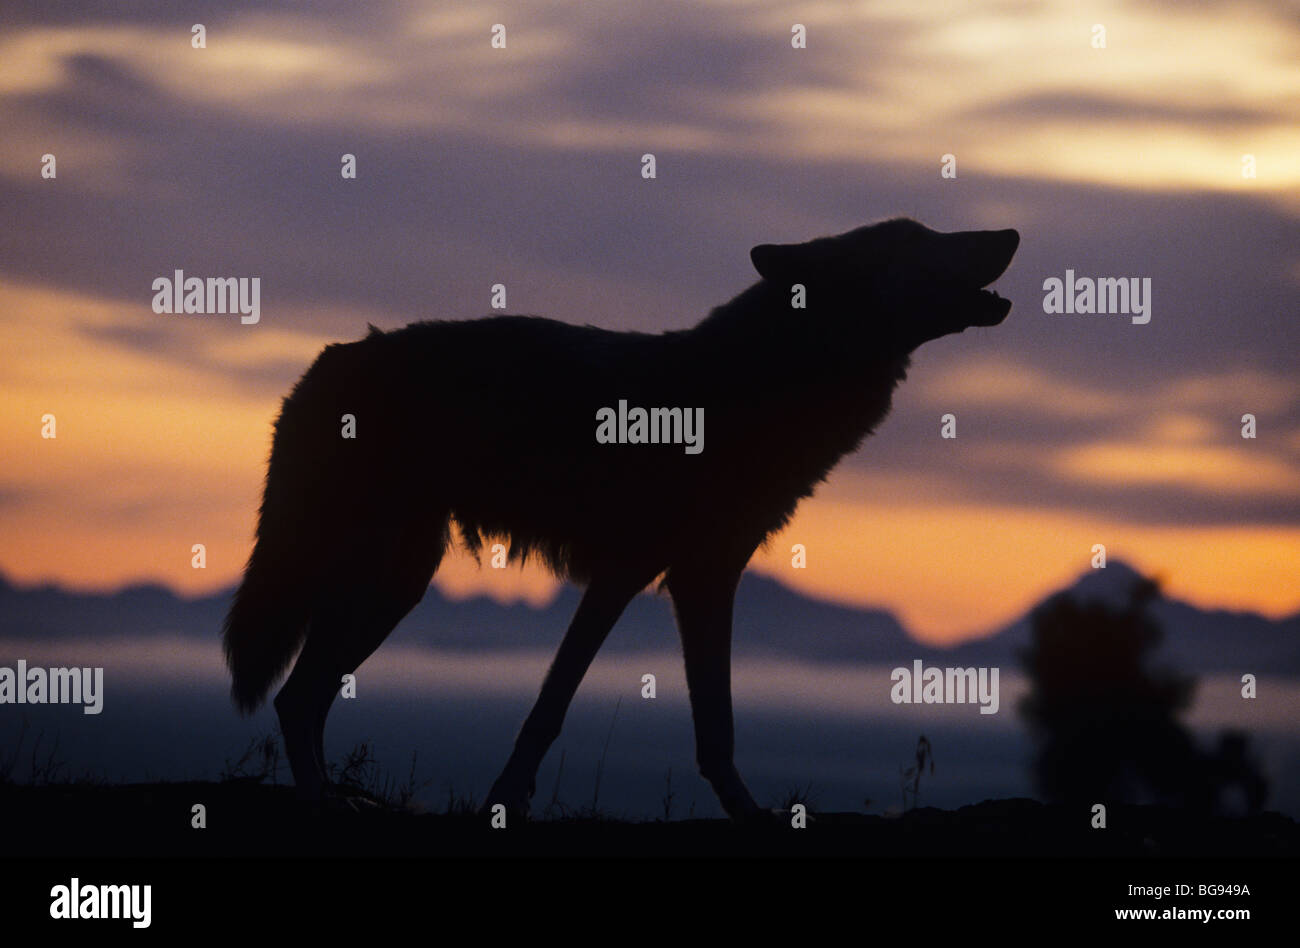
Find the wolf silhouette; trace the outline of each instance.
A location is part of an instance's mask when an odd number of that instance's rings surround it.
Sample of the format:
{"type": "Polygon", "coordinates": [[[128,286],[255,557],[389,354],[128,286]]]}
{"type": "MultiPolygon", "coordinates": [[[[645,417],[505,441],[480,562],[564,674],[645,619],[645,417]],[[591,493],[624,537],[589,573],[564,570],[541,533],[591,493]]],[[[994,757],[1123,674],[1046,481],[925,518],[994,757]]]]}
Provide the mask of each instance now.
{"type": "Polygon", "coordinates": [[[586,590],[506,763],[486,801],[526,816],[538,767],[561,728],[568,706],[596,652],[632,597],[658,580],[671,597],[682,642],[700,771],[735,820],[763,816],[734,766],[730,668],[733,598],[743,569],[763,540],[787,523],[799,503],[882,421],[918,345],[967,328],[1002,323],[1012,304],[985,288],[1007,269],[1020,240],[1015,230],[939,233],[909,219],[895,219],[805,243],[754,246],[750,258],[761,279],[690,329],[656,334],[611,331],[522,315],[421,323],[326,347],[285,399],[275,427],[255,546],[224,626],[224,647],[236,706],[249,713],[298,655],[275,703],[294,780],[301,796],[317,800],[329,791],[323,751],[324,722],[344,675],[353,672],[422,598],[457,528],[464,545],[476,555],[485,541],[506,541],[513,562],[534,558],[586,590]],[[678,418],[700,420],[699,451],[682,450],[678,418]],[[619,405],[618,437],[609,438],[610,410],[619,405]]]}

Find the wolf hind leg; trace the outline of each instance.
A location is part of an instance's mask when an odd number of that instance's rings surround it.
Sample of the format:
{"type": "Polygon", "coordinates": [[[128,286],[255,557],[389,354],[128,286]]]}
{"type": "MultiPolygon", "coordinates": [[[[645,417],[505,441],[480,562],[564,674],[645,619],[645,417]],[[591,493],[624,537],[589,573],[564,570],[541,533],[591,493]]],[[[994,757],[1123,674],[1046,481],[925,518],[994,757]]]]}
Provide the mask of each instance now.
{"type": "Polygon", "coordinates": [[[387,545],[359,544],[355,550],[369,560],[355,559],[350,570],[342,570],[330,591],[317,600],[305,643],[291,672],[275,700],[287,756],[300,798],[319,801],[329,788],[323,742],[327,715],[341,689],[343,675],[352,674],[383,642],[399,622],[421,600],[445,550],[447,532],[444,519],[440,538],[429,544],[428,532],[406,530],[404,537],[387,545]]]}
{"type": "Polygon", "coordinates": [[[316,636],[321,623],[313,622],[313,626],[289,676],[274,700],[286,753],[297,793],[301,799],[315,801],[323,798],[328,783],[323,750],[323,724],[339,680],[332,675],[335,663],[322,644],[324,634],[316,636]]]}

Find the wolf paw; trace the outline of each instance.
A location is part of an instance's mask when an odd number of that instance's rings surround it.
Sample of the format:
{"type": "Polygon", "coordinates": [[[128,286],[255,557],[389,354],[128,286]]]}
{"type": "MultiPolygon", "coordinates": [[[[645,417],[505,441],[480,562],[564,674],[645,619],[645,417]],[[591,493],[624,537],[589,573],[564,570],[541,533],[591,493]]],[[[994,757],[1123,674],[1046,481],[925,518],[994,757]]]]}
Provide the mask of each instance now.
{"type": "Polygon", "coordinates": [[[493,786],[485,802],[479,812],[481,816],[491,817],[495,815],[493,808],[499,804],[506,807],[507,824],[525,822],[530,818],[531,800],[536,787],[531,781],[526,787],[505,781],[498,780],[493,786]]]}
{"type": "Polygon", "coordinates": [[[372,812],[386,808],[385,803],[364,790],[350,786],[330,783],[325,789],[321,802],[326,809],[341,812],[372,812]]]}
{"type": "Polygon", "coordinates": [[[749,827],[763,828],[770,827],[776,827],[783,824],[784,811],[759,807],[753,809],[742,811],[736,814],[731,814],[731,818],[735,823],[749,827]]]}

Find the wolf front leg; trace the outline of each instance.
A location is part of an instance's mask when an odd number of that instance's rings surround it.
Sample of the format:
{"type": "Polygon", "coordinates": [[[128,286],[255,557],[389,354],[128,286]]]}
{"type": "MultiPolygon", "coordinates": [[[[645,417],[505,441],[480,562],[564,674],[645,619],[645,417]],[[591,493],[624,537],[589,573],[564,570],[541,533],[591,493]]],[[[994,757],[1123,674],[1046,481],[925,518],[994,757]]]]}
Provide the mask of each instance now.
{"type": "Polygon", "coordinates": [[[772,815],[757,805],[734,766],[734,730],[730,674],[730,658],[734,596],[744,565],[743,561],[739,567],[725,568],[714,566],[670,569],[667,584],[674,603],[684,653],[686,674],[696,737],[697,760],[701,774],[710,782],[727,814],[734,820],[752,821],[772,815]]]}
{"type": "Polygon", "coordinates": [[[542,760],[559,733],[572,698],[601,645],[629,602],[653,577],[653,573],[631,572],[595,577],[587,588],[544,681],[539,697],[522,727],[509,760],[494,784],[484,805],[485,813],[495,804],[504,804],[511,815],[527,816],[536,774],[542,760]]]}

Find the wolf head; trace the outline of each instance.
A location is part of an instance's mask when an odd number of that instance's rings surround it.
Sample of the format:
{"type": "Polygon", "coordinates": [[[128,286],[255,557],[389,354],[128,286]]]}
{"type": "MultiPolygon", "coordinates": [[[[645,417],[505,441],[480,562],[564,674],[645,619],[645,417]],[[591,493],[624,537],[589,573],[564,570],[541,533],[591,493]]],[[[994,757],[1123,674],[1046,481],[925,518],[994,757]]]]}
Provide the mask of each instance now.
{"type": "Polygon", "coordinates": [[[913,220],[901,218],[798,244],[763,244],[751,249],[751,260],[760,275],[788,292],[795,283],[805,286],[809,319],[837,319],[836,334],[847,341],[857,337],[888,345],[894,351],[908,352],[928,341],[975,326],[994,326],[1005,320],[1012,303],[985,288],[1007,270],[1020,240],[1016,230],[936,232],[913,220]]]}

